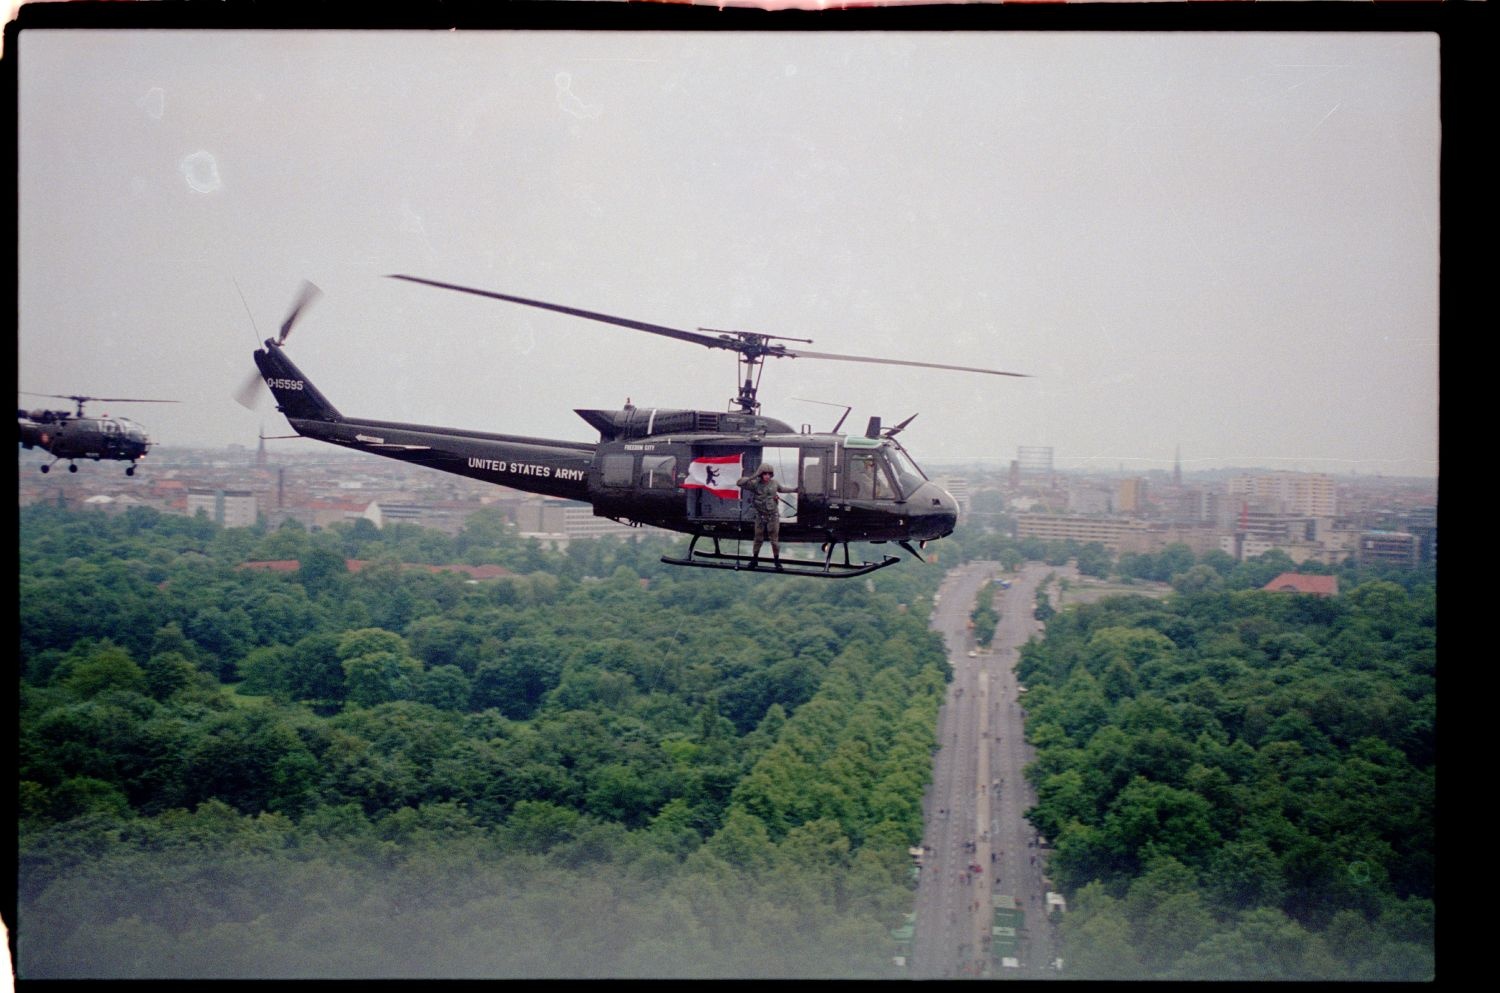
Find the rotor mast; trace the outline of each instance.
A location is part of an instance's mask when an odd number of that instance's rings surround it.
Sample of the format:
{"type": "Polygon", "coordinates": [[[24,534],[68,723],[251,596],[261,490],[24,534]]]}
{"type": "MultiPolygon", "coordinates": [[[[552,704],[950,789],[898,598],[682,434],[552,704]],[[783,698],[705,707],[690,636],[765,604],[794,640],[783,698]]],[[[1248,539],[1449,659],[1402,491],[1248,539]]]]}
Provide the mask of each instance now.
{"type": "Polygon", "coordinates": [[[744,369],[743,380],[737,395],[732,402],[736,403],[742,412],[750,414],[758,413],[760,406],[757,399],[758,387],[760,376],[763,371],[763,363],[761,358],[746,354],[741,356],[740,363],[744,369]]]}
{"type": "Polygon", "coordinates": [[[699,327],[698,332],[716,335],[724,343],[720,346],[738,352],[742,381],[737,394],[731,401],[744,413],[753,414],[758,413],[760,406],[757,397],[764,359],[768,355],[775,357],[796,357],[796,353],[779,344],[771,344],[772,340],[791,341],[811,344],[811,339],[796,338],[741,331],[726,331],[699,327]]]}

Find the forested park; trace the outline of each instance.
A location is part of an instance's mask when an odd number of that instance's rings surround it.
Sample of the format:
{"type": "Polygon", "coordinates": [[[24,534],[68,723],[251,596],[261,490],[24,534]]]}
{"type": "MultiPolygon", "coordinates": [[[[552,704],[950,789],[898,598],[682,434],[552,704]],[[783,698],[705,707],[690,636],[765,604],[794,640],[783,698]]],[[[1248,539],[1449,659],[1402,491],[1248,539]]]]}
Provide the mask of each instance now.
{"type": "Polygon", "coordinates": [[[1332,599],[1256,591],[1181,592],[1163,602],[1125,595],[1063,611],[1049,621],[1046,639],[1024,647],[1018,673],[1026,686],[1027,734],[1038,754],[1027,774],[1039,797],[1028,818],[1054,845],[1051,874],[1071,900],[1060,931],[1073,977],[1418,980],[1433,976],[1435,848],[1435,594],[1375,579],[1332,599]]]}
{"type": "Polygon", "coordinates": [[[1128,596],[1063,608],[1021,656],[1040,803],[1028,816],[1055,846],[1052,875],[1070,902],[1060,925],[1071,977],[1426,979],[1433,974],[1435,586],[1431,572],[1339,571],[1342,595],[1326,600],[1258,591],[1285,564],[1277,552],[1248,563],[1176,550],[1116,563],[1097,551],[984,536],[941,543],[941,559],[840,582],[676,569],[658,562],[668,539],[574,541],[562,552],[517,537],[497,513],[476,513],[456,537],[408,524],[231,529],[135,507],[117,516],[37,505],[19,511],[18,877],[12,921],[20,978],[900,977],[895,929],[914,906],[913,864],[948,667],[926,617],[943,571],[965,558],[1050,561],[1174,585],[1165,599],[1128,596]],[[406,568],[418,564],[502,565],[512,574],[493,580],[406,568]],[[245,569],[247,561],[298,561],[291,572],[245,569]]]}

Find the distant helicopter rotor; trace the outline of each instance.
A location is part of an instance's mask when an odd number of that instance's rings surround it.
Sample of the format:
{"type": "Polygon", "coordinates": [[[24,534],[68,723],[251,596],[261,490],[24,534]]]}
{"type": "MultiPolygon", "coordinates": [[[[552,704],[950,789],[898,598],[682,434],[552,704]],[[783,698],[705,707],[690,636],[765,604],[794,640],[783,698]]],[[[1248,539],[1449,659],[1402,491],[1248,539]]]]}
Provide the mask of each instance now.
{"type": "Polygon", "coordinates": [[[122,402],[141,403],[175,403],[180,401],[173,400],[105,397],[71,394],[67,395],[57,394],[49,394],[20,391],[25,395],[49,397],[72,400],[75,404],[74,417],[80,418],[84,416],[83,406],[87,402],[112,403],[122,402]]]}

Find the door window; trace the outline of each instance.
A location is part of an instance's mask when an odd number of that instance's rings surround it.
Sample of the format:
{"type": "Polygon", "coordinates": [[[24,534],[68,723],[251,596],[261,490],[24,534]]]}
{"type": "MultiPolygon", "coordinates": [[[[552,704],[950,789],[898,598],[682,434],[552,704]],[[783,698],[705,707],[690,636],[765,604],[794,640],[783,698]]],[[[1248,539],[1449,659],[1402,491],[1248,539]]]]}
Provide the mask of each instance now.
{"type": "Polygon", "coordinates": [[[823,495],[827,488],[826,467],[822,454],[805,453],[803,458],[801,480],[805,494],[823,495]]]}
{"type": "Polygon", "coordinates": [[[648,489],[674,489],[676,484],[675,473],[677,459],[673,456],[660,456],[646,455],[641,458],[641,486],[648,489]]]}
{"type": "Polygon", "coordinates": [[[604,486],[621,487],[628,487],[632,485],[634,474],[634,466],[635,456],[627,454],[607,454],[602,461],[602,482],[604,486]]]}

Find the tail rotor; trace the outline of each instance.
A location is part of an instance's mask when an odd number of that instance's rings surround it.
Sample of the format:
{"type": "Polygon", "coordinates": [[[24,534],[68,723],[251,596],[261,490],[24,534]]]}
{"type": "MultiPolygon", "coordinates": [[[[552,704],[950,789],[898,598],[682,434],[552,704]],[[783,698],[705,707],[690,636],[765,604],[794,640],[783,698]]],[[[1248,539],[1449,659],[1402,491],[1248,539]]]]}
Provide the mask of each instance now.
{"type": "MultiPolygon", "coordinates": [[[[279,346],[283,345],[305,309],[313,303],[320,296],[322,291],[310,281],[304,281],[298,296],[281,325],[275,344],[279,346]]],[[[256,410],[265,397],[266,393],[261,373],[257,370],[251,374],[234,393],[234,399],[243,407],[250,410],[256,410]]]]}

